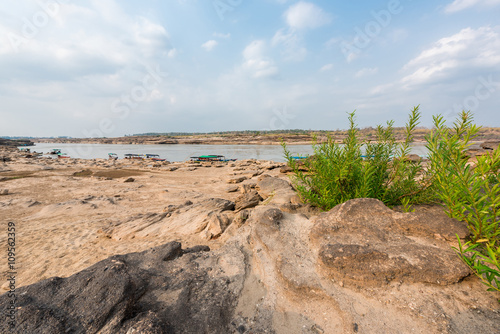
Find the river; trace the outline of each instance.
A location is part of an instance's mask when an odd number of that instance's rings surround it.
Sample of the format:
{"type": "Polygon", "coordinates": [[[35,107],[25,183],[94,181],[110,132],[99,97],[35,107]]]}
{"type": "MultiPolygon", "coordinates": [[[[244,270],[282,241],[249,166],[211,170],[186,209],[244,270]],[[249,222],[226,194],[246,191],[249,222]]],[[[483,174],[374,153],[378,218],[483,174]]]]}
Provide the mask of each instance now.
{"type": "MultiPolygon", "coordinates": [[[[91,159],[96,158],[107,158],[109,153],[116,153],[122,159],[126,153],[145,154],[157,154],[170,161],[184,161],[193,156],[206,155],[223,155],[227,158],[242,160],[247,159],[270,160],[280,162],[285,162],[282,146],[278,145],[198,145],[184,144],[162,145],[133,145],[111,144],[72,144],[50,143],[37,143],[29,149],[33,151],[47,153],[53,149],[61,149],[63,153],[66,153],[73,158],[91,159]]],[[[313,150],[311,145],[289,145],[288,148],[294,155],[302,156],[312,154],[313,150]]],[[[420,155],[426,155],[427,151],[424,144],[415,144],[412,148],[412,153],[420,155]]]]}

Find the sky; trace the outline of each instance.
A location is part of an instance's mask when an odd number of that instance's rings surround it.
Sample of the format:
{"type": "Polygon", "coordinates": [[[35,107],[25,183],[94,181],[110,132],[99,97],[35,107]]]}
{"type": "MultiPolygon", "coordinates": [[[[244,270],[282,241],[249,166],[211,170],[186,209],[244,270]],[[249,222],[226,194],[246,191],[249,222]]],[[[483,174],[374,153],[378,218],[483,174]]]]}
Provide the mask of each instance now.
{"type": "Polygon", "coordinates": [[[0,136],[34,136],[111,137],[150,132],[207,132],[237,130],[272,130],[283,129],[332,130],[348,128],[347,113],[355,110],[358,127],[375,126],[394,119],[396,126],[404,126],[411,108],[420,104],[421,126],[432,127],[432,115],[442,114],[451,123],[461,110],[471,110],[478,125],[500,127],[500,0],[370,0],[345,1],[335,0],[120,0],[39,0],[3,1],[0,5],[0,136]]]}

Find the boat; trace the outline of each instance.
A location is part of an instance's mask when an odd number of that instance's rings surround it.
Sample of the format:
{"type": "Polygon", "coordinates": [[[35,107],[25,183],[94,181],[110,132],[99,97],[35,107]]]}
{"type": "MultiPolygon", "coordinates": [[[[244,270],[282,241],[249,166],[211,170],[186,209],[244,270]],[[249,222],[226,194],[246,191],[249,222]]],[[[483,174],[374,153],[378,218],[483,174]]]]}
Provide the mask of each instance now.
{"type": "Polygon", "coordinates": [[[307,157],[303,156],[292,156],[291,158],[294,160],[300,160],[307,159],[307,157]]]}
{"type": "Polygon", "coordinates": [[[143,160],[144,160],[144,155],[136,154],[125,154],[125,159],[143,160]]]}
{"type": "Polygon", "coordinates": [[[210,162],[217,161],[224,162],[235,161],[238,159],[228,159],[224,157],[226,156],[220,155],[200,155],[202,156],[198,156],[190,157],[192,161],[203,162],[209,161],[210,162]]]}
{"type": "Polygon", "coordinates": [[[70,156],[66,153],[60,153],[56,156],[58,156],[58,158],[70,158],[70,156]]]}
{"type": "Polygon", "coordinates": [[[115,153],[108,153],[108,159],[111,160],[116,160],[118,159],[118,155],[115,153]]]}
{"type": "Polygon", "coordinates": [[[61,149],[53,149],[47,154],[57,155],[61,154],[61,149]]]}
{"type": "Polygon", "coordinates": [[[157,154],[146,154],[146,159],[149,159],[155,161],[166,161],[166,159],[160,158],[161,157],[157,154]]]}

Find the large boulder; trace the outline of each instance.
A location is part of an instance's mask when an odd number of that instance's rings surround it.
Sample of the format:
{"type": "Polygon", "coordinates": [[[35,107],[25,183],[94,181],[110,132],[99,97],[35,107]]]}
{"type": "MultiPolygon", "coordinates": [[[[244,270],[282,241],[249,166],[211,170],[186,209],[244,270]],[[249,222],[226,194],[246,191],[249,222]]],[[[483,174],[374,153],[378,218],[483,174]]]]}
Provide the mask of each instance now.
{"type": "Polygon", "coordinates": [[[443,238],[453,239],[453,233],[458,233],[464,238],[468,230],[461,222],[448,218],[443,212],[399,213],[386,207],[381,201],[374,199],[354,199],[342,204],[319,216],[311,233],[311,238],[318,249],[318,258],[324,269],[326,274],[338,280],[359,286],[376,285],[380,286],[394,280],[400,281],[430,283],[446,285],[455,283],[469,275],[469,268],[460,261],[455,253],[443,238]]]}
{"type": "MultiPolygon", "coordinates": [[[[180,243],[172,242],[143,252],[114,256],[102,261],[81,272],[67,278],[54,277],[17,290],[17,309],[15,333],[133,333],[150,334],[173,333],[229,333],[237,331],[231,323],[245,277],[245,265],[243,253],[233,246],[230,251],[216,253],[204,252],[202,248],[182,250],[180,243]]],[[[0,306],[6,311],[10,301],[7,293],[0,297],[0,306]]],[[[11,332],[7,321],[1,321],[0,326],[0,333],[7,333],[11,332]]]]}
{"type": "Polygon", "coordinates": [[[262,175],[259,179],[257,186],[259,194],[263,199],[265,199],[272,195],[283,193],[288,193],[293,191],[292,187],[291,187],[290,183],[283,179],[266,175],[262,175]]]}

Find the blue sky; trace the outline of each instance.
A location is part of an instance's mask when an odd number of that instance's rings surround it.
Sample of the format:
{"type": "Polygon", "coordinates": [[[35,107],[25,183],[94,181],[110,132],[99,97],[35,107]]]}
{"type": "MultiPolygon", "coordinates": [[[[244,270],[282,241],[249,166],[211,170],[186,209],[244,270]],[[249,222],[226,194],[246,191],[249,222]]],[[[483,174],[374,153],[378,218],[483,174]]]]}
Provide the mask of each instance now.
{"type": "Polygon", "coordinates": [[[100,0],[26,0],[0,3],[0,136],[39,136],[108,137],[147,132],[199,132],[233,130],[306,129],[342,129],[347,127],[346,113],[357,109],[357,122],[361,127],[378,125],[392,119],[401,127],[413,106],[420,104],[423,126],[432,126],[432,115],[443,114],[451,121],[461,109],[473,110],[477,124],[500,127],[500,0],[446,0],[424,1],[400,0],[378,1],[206,0],[156,0],[134,1],[100,0]]]}

